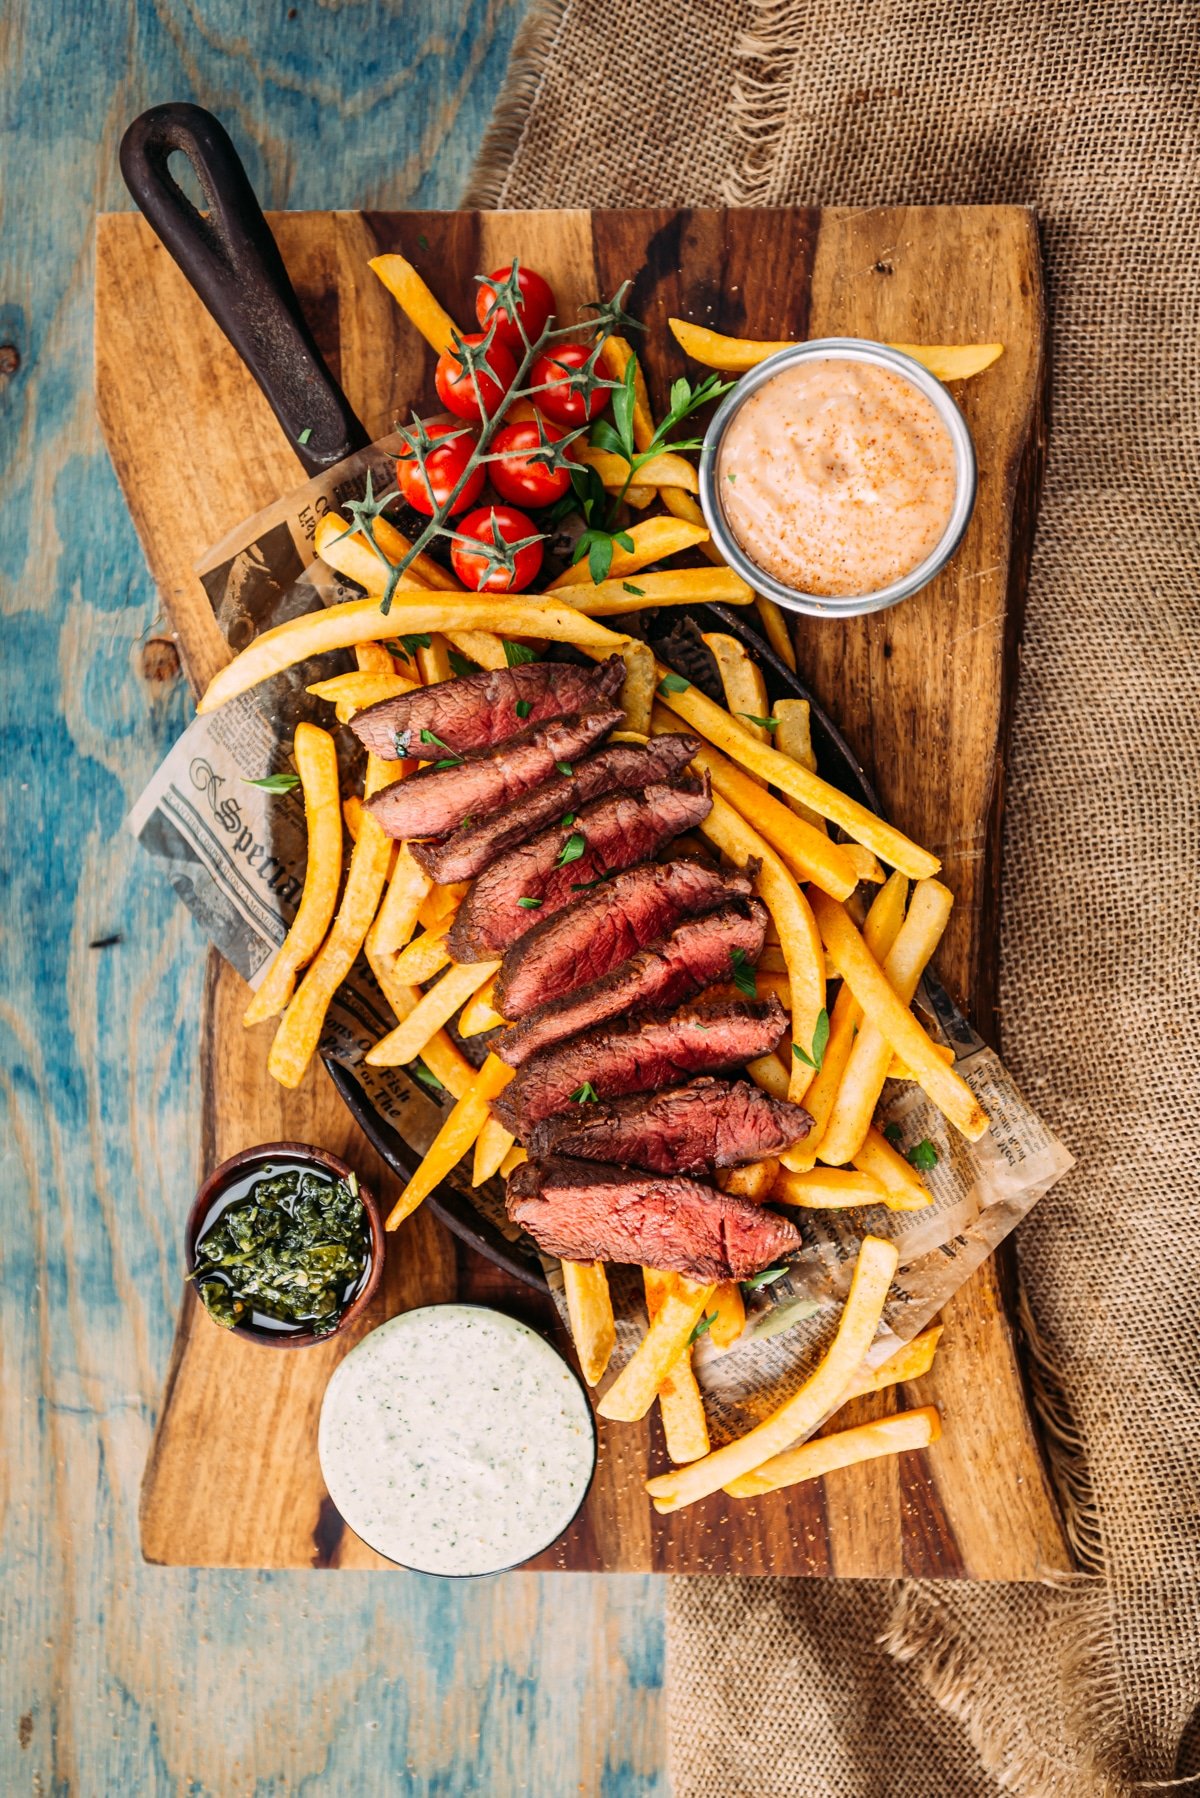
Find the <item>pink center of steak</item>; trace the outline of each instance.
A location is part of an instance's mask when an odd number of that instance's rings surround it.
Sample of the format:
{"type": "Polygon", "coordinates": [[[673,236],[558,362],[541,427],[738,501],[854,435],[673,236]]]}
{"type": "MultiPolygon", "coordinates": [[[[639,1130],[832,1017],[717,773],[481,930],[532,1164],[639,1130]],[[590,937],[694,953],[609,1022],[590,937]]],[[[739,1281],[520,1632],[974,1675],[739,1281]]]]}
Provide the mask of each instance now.
{"type": "Polygon", "coordinates": [[[742,1279],[796,1253],[802,1242],[798,1231],[788,1219],[687,1177],[663,1177],[556,1157],[544,1162],[530,1160],[515,1170],[508,1181],[507,1206],[510,1217],[530,1233],[544,1251],[575,1261],[598,1259],[674,1271],[701,1281],[742,1279]]]}
{"type": "Polygon", "coordinates": [[[740,902],[705,917],[684,922],[669,937],[642,950],[615,971],[565,997],[552,1000],[497,1037],[494,1048],[509,1065],[519,1067],[534,1054],[585,1029],[643,1008],[673,1006],[716,982],[727,979],[737,966],[753,964],[763,949],[767,920],[766,909],[756,900],[740,902]]]}
{"type": "Polygon", "coordinates": [[[624,871],[597,889],[577,896],[570,908],[541,922],[507,951],[497,982],[496,1006],[510,1020],[521,1019],[536,1006],[605,975],[649,943],[668,934],[681,919],[713,911],[734,898],[749,896],[752,882],[744,875],[724,875],[695,861],[681,860],[663,864],[649,863],[624,871]]]}
{"type": "Polygon", "coordinates": [[[558,1155],[626,1165],[661,1173],[693,1172],[709,1168],[736,1166],[780,1153],[808,1135],[813,1122],[804,1107],[774,1098],[746,1080],[725,1081],[701,1077],[684,1086],[649,1096],[635,1096],[603,1103],[577,1105],[535,1126],[529,1137],[529,1150],[534,1156],[558,1155]]]}
{"type": "MultiPolygon", "coordinates": [[[[583,755],[624,717],[619,707],[605,707],[529,730],[511,742],[486,751],[478,751],[458,761],[427,750],[424,755],[433,765],[391,785],[366,802],[389,835],[399,839],[442,835],[467,821],[490,814],[555,778],[557,765],[583,755]],[[454,765],[438,768],[438,760],[452,761],[454,765]]],[[[456,875],[442,876],[431,870],[439,881],[468,877],[456,875]]]]}
{"type": "Polygon", "coordinates": [[[612,872],[651,858],[674,837],[700,823],[712,808],[707,779],[701,783],[688,776],[670,784],[655,783],[639,793],[618,792],[581,810],[576,816],[500,858],[480,875],[461,906],[447,941],[452,955],[458,962],[474,962],[500,954],[537,922],[539,915],[548,915],[569,905],[579,892],[612,872]]]}
{"type": "Polygon", "coordinates": [[[398,696],[357,713],[350,726],[368,749],[388,760],[408,756],[434,760],[439,746],[457,755],[492,747],[521,733],[528,727],[601,707],[618,693],[626,671],[619,656],[593,667],[537,662],[496,670],[485,670],[398,696]]]}
{"type": "Polygon", "coordinates": [[[635,791],[658,782],[668,782],[681,773],[699,746],[697,739],[681,735],[657,740],[647,745],[615,744],[579,763],[569,754],[559,757],[547,771],[546,784],[483,816],[472,819],[444,842],[414,845],[416,860],[441,884],[474,878],[502,854],[524,843],[557,819],[615,790],[635,791]]]}
{"type": "Polygon", "coordinates": [[[592,1096],[603,1099],[679,1085],[695,1074],[732,1069],[775,1049],[787,1030],[787,1017],[773,994],[768,999],[693,1003],[677,1011],[598,1027],[530,1058],[492,1107],[512,1134],[525,1141],[534,1125],[592,1096]]]}

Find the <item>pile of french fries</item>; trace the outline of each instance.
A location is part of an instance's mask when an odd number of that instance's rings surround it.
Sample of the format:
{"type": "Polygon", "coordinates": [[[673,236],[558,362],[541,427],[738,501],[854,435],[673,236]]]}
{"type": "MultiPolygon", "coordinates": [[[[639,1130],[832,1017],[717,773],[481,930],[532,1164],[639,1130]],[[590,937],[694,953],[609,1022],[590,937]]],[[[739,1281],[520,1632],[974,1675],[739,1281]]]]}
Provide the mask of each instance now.
{"type": "MultiPolygon", "coordinates": [[[[511,645],[569,644],[593,659],[621,656],[626,737],[689,731],[703,740],[694,766],[712,779],[713,807],[700,832],[723,863],[750,870],[771,922],[756,976],[758,992],[777,992],[791,1018],[791,1042],[747,1070],[766,1091],[808,1107],[814,1128],[793,1150],[725,1176],[727,1190],[783,1206],[922,1208],[931,1198],[919,1173],[872,1122],[886,1079],[915,1080],[965,1138],[978,1139],[989,1123],[977,1100],[910,1009],[917,984],[947,925],[953,897],[937,879],[938,859],[819,776],[806,701],[769,702],[761,671],[733,636],[706,635],[725,693],[724,707],[657,663],[647,644],[602,622],[644,607],[714,600],[748,605],[755,595],[716,555],[694,498],[694,470],[677,455],[639,470],[647,504],[657,492],[666,511],[633,524],[604,582],[590,582],[585,563],[558,576],[541,595],[468,594],[433,560],[417,556],[402,577],[386,617],[380,609],[386,571],[412,547],[384,518],[375,521],[375,548],[335,513],[319,521],[316,552],[367,595],[266,631],[215,677],[199,705],[207,713],[280,671],[327,650],[355,649],[358,670],[311,686],[345,724],[359,708],[453,676],[451,652],[491,670],[509,666],[511,645]],[[712,566],[645,570],[698,548],[712,566]]],[[[298,912],[244,1016],[248,1026],[279,1016],[268,1067],[284,1086],[297,1087],[315,1053],[330,1000],[363,951],[397,1022],[367,1055],[374,1066],[422,1066],[455,1100],[436,1138],[386,1220],[393,1230],[471,1153],[476,1187],[525,1157],[489,1109],[513,1073],[493,1052],[476,1071],[446,1030],[455,1017],[461,1038],[505,1026],[493,1003],[498,961],[453,965],[445,941],[465,888],[437,886],[361,801],[419,766],[368,757],[363,796],[340,795],[333,736],[307,722],[296,727],[294,754],[308,822],[308,868],[298,912]],[[343,880],[344,833],[353,841],[343,880]]],[[[931,1365],[940,1331],[928,1330],[872,1375],[863,1371],[898,1258],[891,1242],[865,1236],[835,1340],[806,1385],[745,1436],[713,1452],[691,1353],[699,1332],[723,1353],[739,1339],[747,1321],[742,1289],[644,1269],[648,1331],[597,1405],[614,1421],[641,1420],[657,1400],[673,1470],[647,1484],[658,1511],[671,1511],[721,1489],[740,1499],[937,1439],[938,1415],[927,1407],[805,1440],[850,1398],[916,1378],[931,1365]]],[[[606,1373],[617,1339],[606,1271],[599,1263],[562,1266],[568,1318],[585,1379],[595,1387],[606,1373]]],[[[388,256],[373,265],[417,326],[437,349],[449,342],[450,320],[408,263],[388,256]]],[[[672,320],[684,349],[713,368],[743,369],[781,346],[728,339],[672,320]]],[[[904,347],[949,379],[986,367],[1001,346],[904,347]]],[[[644,445],[654,430],[644,379],[636,368],[635,439],[644,445]]],[[[788,634],[775,609],[758,601],[771,643],[795,666],[788,634]]],[[[603,351],[611,374],[622,377],[634,351],[613,337],[603,351]]],[[[588,450],[605,482],[619,488],[627,464],[588,450]]]]}

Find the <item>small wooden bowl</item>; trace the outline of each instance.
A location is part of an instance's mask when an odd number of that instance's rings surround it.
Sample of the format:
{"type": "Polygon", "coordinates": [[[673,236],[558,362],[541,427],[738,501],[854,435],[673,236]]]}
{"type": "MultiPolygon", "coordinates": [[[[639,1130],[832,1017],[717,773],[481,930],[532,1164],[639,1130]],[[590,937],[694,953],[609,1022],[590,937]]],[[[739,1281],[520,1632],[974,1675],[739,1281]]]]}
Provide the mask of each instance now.
{"type": "MultiPolygon", "coordinates": [[[[185,1258],[188,1276],[195,1271],[197,1238],[211,1210],[229,1185],[257,1163],[265,1164],[283,1159],[308,1162],[344,1180],[357,1172],[335,1154],[317,1146],[286,1140],[257,1146],[239,1152],[216,1167],[201,1184],[190,1210],[185,1229],[185,1258]]],[[[358,1194],[366,1211],[370,1241],[365,1281],[332,1330],[320,1334],[311,1330],[267,1331],[249,1323],[237,1323],[228,1333],[263,1346],[284,1349],[300,1348],[328,1342],[362,1314],[375,1296],[382,1278],[385,1255],[385,1234],[382,1215],[372,1191],[358,1178],[358,1194]]]]}

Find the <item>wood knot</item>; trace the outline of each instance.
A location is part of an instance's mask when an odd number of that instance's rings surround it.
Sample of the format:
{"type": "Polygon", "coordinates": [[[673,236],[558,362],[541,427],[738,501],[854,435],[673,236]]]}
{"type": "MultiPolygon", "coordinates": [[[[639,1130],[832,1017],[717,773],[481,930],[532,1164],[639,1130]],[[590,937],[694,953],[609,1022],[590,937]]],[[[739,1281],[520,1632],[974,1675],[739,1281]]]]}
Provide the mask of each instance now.
{"type": "Polygon", "coordinates": [[[2,344],[0,348],[0,377],[11,377],[19,370],[21,361],[20,354],[15,345],[11,344],[2,344]]]}
{"type": "Polygon", "coordinates": [[[890,276],[894,274],[894,268],[892,264],[881,259],[874,264],[874,272],[881,275],[890,276]]]}
{"type": "Polygon", "coordinates": [[[155,636],[148,639],[143,646],[141,654],[142,676],[151,684],[164,684],[174,680],[179,676],[181,664],[177,645],[172,638],[165,636],[155,636]]]}

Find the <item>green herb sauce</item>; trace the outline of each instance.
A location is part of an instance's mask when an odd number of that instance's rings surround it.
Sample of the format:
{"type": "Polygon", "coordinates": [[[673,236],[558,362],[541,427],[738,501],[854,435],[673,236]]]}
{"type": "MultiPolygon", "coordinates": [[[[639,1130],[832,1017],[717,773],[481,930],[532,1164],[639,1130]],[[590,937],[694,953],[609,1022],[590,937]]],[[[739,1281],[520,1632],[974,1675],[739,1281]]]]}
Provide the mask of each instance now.
{"type": "Polygon", "coordinates": [[[267,1331],[305,1330],[321,1335],[333,1330],[367,1276],[370,1250],[369,1224],[354,1175],[344,1181],[306,1161],[254,1167],[221,1194],[198,1234],[192,1278],[211,1318],[227,1329],[243,1323],[267,1331]]]}

